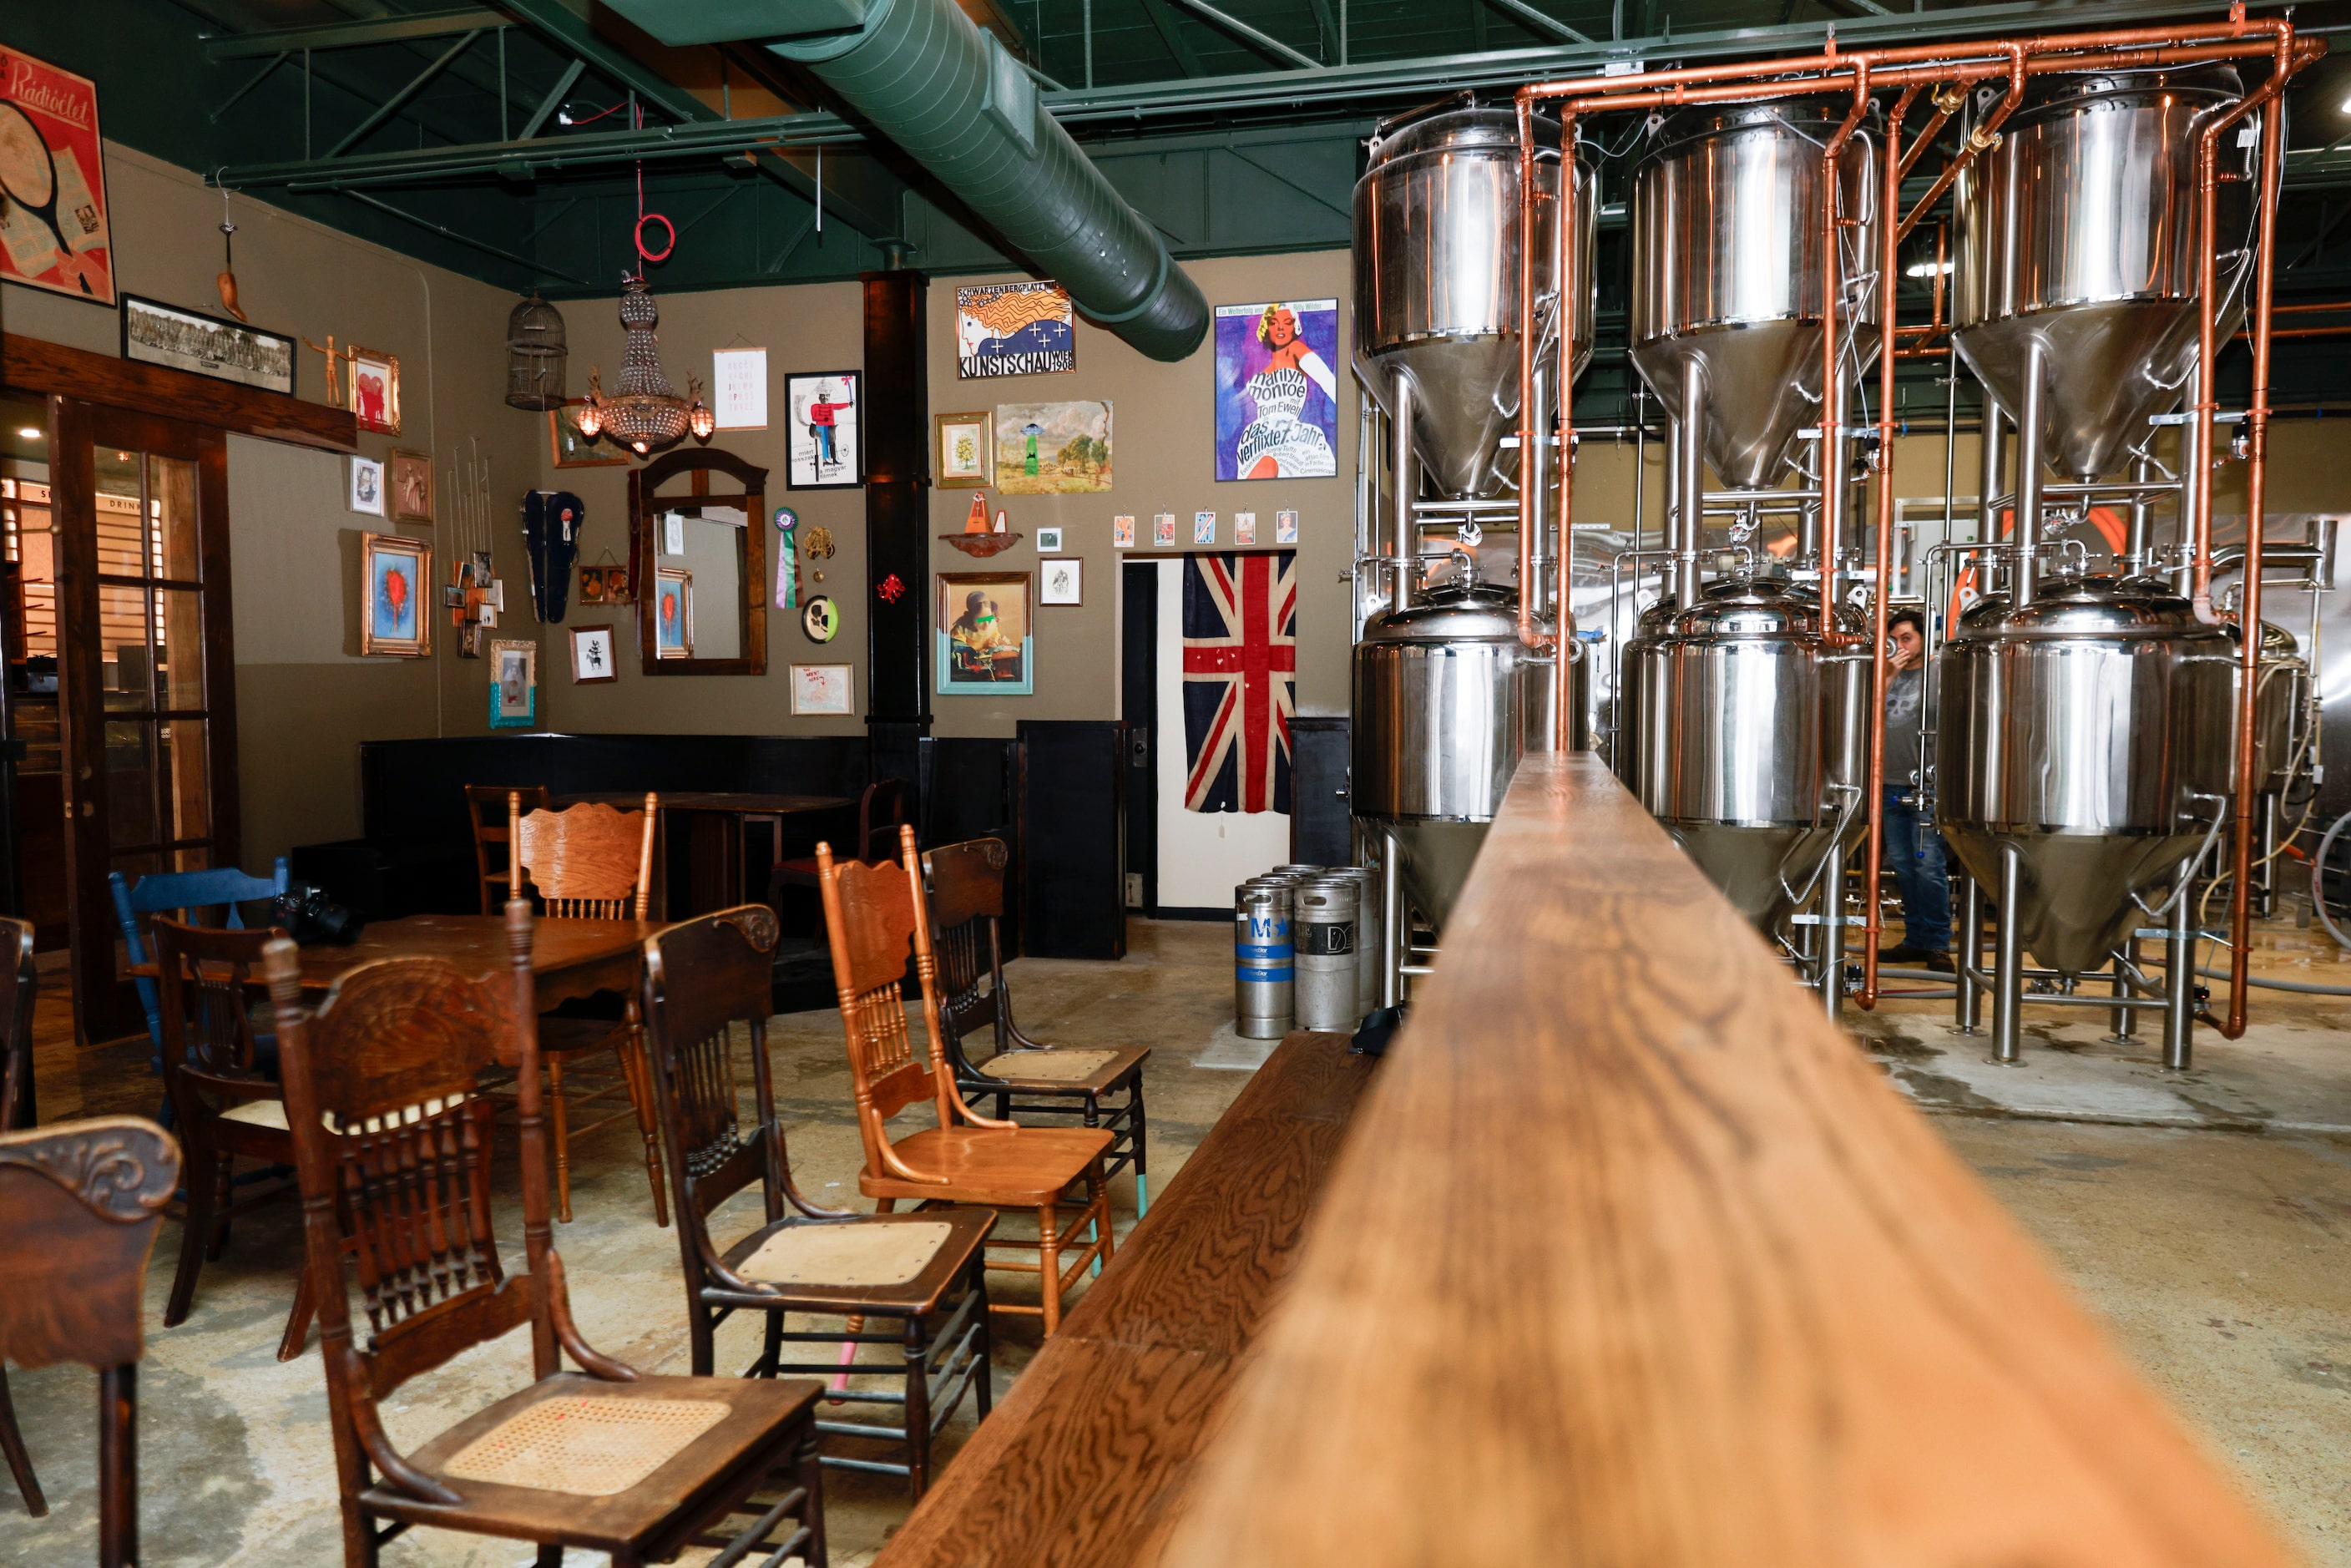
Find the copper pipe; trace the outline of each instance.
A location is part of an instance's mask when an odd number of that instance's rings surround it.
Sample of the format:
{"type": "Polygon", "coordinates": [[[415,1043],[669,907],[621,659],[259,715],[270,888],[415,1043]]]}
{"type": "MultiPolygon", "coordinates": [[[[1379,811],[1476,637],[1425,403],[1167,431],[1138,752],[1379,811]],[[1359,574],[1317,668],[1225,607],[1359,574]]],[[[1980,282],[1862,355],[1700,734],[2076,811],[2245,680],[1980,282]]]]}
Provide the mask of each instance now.
{"type": "MultiPolygon", "coordinates": [[[[1558,345],[1554,386],[1557,440],[1553,465],[1560,478],[1553,580],[1555,605],[1552,643],[1555,691],[1553,750],[1567,752],[1572,730],[1571,705],[1573,638],[1569,629],[1569,575],[1567,557],[1572,537],[1572,407],[1577,286],[1571,267],[1576,205],[1575,118],[1563,115],[1561,136],[1562,191],[1554,223],[1556,238],[1555,288],[1557,298],[1558,345]]],[[[1521,448],[1520,489],[1531,489],[1531,449],[1521,448]]],[[[1522,580],[1520,598],[1522,605],[1536,592],[1536,584],[1522,580]]]]}
{"type": "Polygon", "coordinates": [[[2273,305],[2272,315],[2289,315],[2320,313],[2335,313],[2351,312],[2351,301],[2322,303],[2304,303],[2283,305],[2273,305]]]}
{"type": "Polygon", "coordinates": [[[1965,88],[1955,84],[1945,90],[1937,92],[1931,100],[1936,110],[1924,128],[1913,141],[1909,150],[1901,159],[1897,172],[1899,177],[1907,177],[1949,119],[1965,102],[1965,88]]]}
{"type": "MultiPolygon", "coordinates": [[[[1823,154],[1822,329],[1821,438],[1818,455],[1820,494],[1819,609],[1822,636],[1826,646],[1840,646],[1851,641],[1836,631],[1834,613],[1834,565],[1843,513],[1844,475],[1837,444],[1842,423],[1839,397],[1837,311],[1840,293],[1839,245],[1839,160],[1868,106],[1870,92],[1870,64],[1863,57],[1855,66],[1855,100],[1844,120],[1825,144],[1823,154]]],[[[1881,225],[1890,214],[1879,212],[1881,225]]]]}
{"type": "MultiPolygon", "coordinates": [[[[2272,340],[2313,339],[2336,337],[2351,335],[2351,322],[2333,326],[2276,329],[2271,333],[2272,340]]],[[[2252,332],[2241,329],[2233,335],[2231,341],[2252,341],[2252,332]]]]}
{"type": "Polygon", "coordinates": [[[1970,134],[1959,150],[1946,164],[1931,187],[1901,223],[1896,235],[1897,241],[1907,236],[1933,207],[1979,153],[1997,143],[1999,129],[2021,101],[2028,73],[2025,46],[2017,44],[2005,47],[2009,61],[2010,85],[2006,93],[1983,123],[1970,134]]]}
{"type": "MultiPolygon", "coordinates": [[[[1531,100],[1522,92],[1515,99],[1519,151],[1519,233],[1522,236],[1519,296],[1520,335],[1518,350],[1520,466],[1517,548],[1519,585],[1517,631],[1521,645],[1531,647],[1539,641],[1533,633],[1531,597],[1532,587],[1532,535],[1537,505],[1531,482],[1535,416],[1532,391],[1534,293],[1531,251],[1534,227],[1534,156],[1531,100]]],[[[1567,289],[1560,288],[1563,304],[1567,289]]]]}
{"type": "MultiPolygon", "coordinates": [[[[1884,829],[1884,769],[1888,600],[1893,583],[1891,552],[1894,516],[1894,407],[1896,378],[1892,335],[1896,323],[1895,284],[1899,241],[1891,217],[1898,205],[1902,164],[1896,156],[1905,110],[1912,100],[1906,93],[1887,119],[1881,165],[1879,292],[1882,340],[1880,355],[1876,536],[1876,580],[1873,601],[1869,734],[1865,779],[1866,834],[1865,856],[1865,945],[1862,988],[1855,1000],[1864,1010],[1874,1010],[1879,995],[1878,948],[1883,925],[1880,903],[1884,829]]],[[[1938,316],[1940,304],[1940,270],[1936,274],[1938,316]]],[[[1842,916],[1842,910],[1823,910],[1823,918],[1842,916]]]]}

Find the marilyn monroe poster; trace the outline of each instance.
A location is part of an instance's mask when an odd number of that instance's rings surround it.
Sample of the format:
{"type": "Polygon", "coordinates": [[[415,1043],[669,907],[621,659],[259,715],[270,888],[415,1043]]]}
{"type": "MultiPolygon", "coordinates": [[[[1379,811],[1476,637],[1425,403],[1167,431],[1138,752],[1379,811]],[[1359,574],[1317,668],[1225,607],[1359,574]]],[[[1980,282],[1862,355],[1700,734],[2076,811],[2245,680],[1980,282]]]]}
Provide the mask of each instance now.
{"type": "Polygon", "coordinates": [[[1336,475],[1337,382],[1331,363],[1337,356],[1338,311],[1335,298],[1217,307],[1216,314],[1217,480],[1325,477],[1336,475]]]}

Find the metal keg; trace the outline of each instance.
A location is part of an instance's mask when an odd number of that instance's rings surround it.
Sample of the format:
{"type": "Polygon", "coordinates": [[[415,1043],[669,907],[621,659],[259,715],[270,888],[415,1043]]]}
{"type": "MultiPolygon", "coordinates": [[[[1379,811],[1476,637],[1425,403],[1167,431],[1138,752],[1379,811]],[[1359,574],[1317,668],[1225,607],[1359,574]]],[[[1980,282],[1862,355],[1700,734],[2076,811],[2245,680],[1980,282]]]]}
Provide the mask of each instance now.
{"type": "Polygon", "coordinates": [[[1286,864],[1274,867],[1271,874],[1277,876],[1291,876],[1302,878],[1312,878],[1325,874],[1328,868],[1316,865],[1294,864],[1286,864]]]}
{"type": "Polygon", "coordinates": [[[1350,1030],[1362,1014],[1356,1004],[1360,992],[1357,916],[1361,900],[1360,888],[1352,878],[1325,874],[1302,883],[1296,891],[1292,927],[1295,938],[1295,998],[1298,1027],[1309,1030],[1350,1030]]]}
{"type": "Polygon", "coordinates": [[[1369,868],[1351,866],[1335,868],[1328,874],[1349,881],[1357,890],[1356,941],[1358,963],[1357,1012],[1359,1016],[1371,1012],[1378,1004],[1384,933],[1381,878],[1377,872],[1369,868]]]}
{"type": "Polygon", "coordinates": [[[1294,896],[1289,886],[1252,882],[1239,884],[1235,894],[1235,968],[1237,1030],[1243,1038],[1280,1039],[1294,1026],[1295,973],[1291,923],[1294,896]]]}

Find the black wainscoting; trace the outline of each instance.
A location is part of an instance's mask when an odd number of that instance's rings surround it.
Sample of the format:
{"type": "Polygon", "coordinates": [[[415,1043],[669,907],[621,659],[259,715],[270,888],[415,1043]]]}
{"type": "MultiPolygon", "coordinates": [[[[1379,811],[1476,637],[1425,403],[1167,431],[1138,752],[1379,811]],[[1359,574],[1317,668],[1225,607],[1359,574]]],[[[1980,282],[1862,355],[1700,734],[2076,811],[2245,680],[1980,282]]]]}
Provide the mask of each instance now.
{"type": "Polygon", "coordinates": [[[1349,719],[1342,717],[1293,717],[1290,724],[1292,771],[1291,860],[1295,864],[1347,865],[1354,863],[1351,807],[1349,800],[1350,739],[1349,719]]]}
{"type": "Polygon", "coordinates": [[[1123,798],[1128,747],[1124,723],[1113,721],[1023,721],[1018,724],[1019,836],[1014,847],[1020,877],[1025,950],[1035,956],[1121,959],[1126,949],[1123,798]]]}

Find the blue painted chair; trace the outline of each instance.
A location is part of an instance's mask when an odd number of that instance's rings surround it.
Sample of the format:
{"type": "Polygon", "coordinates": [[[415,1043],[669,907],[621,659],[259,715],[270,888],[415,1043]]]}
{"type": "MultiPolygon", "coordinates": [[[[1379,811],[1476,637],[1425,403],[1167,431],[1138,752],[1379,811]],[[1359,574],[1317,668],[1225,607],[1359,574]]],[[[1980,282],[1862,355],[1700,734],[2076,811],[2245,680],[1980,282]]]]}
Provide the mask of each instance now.
{"type": "MultiPolygon", "coordinates": [[[[141,917],[164,912],[193,925],[206,924],[200,916],[204,910],[224,908],[225,929],[244,929],[240,903],[268,900],[287,891],[289,876],[287,858],[277,858],[272,878],[255,877],[234,866],[193,872],[152,873],[141,878],[135,885],[127,885],[120,872],[109,873],[112,898],[131,965],[151,961],[141,917]]],[[[142,977],[134,978],[155,1052],[150,1070],[162,1072],[162,1026],[160,992],[154,979],[142,977]]]]}

